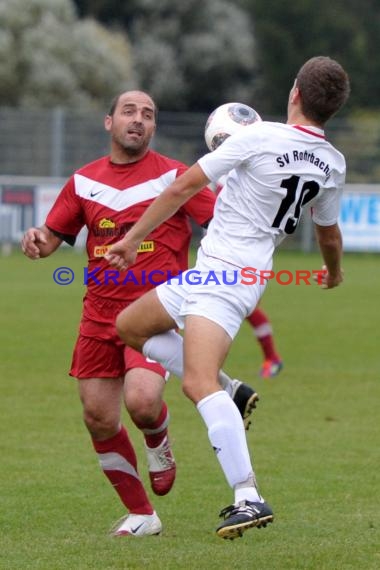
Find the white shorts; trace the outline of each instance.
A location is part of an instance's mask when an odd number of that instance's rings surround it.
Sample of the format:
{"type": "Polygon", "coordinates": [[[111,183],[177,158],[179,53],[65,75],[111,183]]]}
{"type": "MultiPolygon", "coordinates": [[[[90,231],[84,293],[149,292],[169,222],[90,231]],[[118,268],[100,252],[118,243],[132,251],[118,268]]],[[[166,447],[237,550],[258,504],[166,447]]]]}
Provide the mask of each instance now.
{"type": "Polygon", "coordinates": [[[241,283],[240,269],[220,260],[206,256],[199,248],[195,267],[186,271],[177,278],[173,278],[156,288],[159,300],[180,329],[184,329],[184,316],[189,315],[195,315],[204,317],[220,325],[233,340],[244,319],[254,310],[266,287],[266,282],[261,284],[259,278],[255,284],[246,285],[241,283]]]}

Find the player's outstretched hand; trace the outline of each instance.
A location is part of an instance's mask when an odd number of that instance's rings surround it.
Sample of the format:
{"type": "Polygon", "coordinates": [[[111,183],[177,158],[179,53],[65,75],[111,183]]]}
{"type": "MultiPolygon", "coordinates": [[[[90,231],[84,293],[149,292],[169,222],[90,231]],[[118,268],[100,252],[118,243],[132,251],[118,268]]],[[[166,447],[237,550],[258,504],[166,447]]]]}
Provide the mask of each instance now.
{"type": "Polygon", "coordinates": [[[327,269],[327,265],[323,265],[321,271],[318,271],[318,273],[313,275],[314,281],[323,289],[330,289],[336,287],[342,283],[344,274],[343,269],[340,269],[339,273],[333,276],[330,275],[327,269]]]}
{"type": "Polygon", "coordinates": [[[37,228],[31,228],[26,231],[21,241],[21,248],[24,254],[31,259],[35,260],[40,258],[40,245],[46,245],[47,241],[46,237],[43,231],[37,228]]]}
{"type": "Polygon", "coordinates": [[[112,245],[105,256],[110,265],[114,267],[119,270],[124,270],[134,263],[137,255],[138,244],[128,241],[125,237],[119,241],[112,245]]]}

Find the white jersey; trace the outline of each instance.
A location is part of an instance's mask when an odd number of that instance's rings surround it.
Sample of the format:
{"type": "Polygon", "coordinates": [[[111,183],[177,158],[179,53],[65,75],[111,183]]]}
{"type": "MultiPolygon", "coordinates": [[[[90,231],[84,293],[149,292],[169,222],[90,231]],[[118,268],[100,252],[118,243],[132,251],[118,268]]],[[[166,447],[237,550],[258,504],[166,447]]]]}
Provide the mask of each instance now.
{"type": "Polygon", "coordinates": [[[198,162],[207,177],[215,183],[228,173],[225,184],[217,199],[213,218],[201,243],[202,250],[208,256],[215,257],[239,267],[253,267],[257,269],[271,269],[274,249],[287,235],[295,231],[304,206],[312,204],[312,215],[314,222],[322,226],[334,225],[338,218],[341,192],[345,181],[346,166],[344,156],[326,141],[323,130],[310,126],[289,125],[262,121],[246,127],[226,140],[214,151],[203,156],[198,162]]]}

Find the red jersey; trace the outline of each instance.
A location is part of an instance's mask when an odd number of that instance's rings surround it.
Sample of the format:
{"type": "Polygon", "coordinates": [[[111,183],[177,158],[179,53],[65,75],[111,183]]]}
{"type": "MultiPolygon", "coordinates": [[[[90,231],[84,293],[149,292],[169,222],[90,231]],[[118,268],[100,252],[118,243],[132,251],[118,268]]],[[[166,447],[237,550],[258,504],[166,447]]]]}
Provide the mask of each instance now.
{"type": "Polygon", "coordinates": [[[135,264],[124,272],[118,272],[111,268],[104,257],[111,245],[122,238],[129,229],[140,217],[153,200],[177,177],[188,168],[184,164],[150,150],[140,161],[126,164],[115,164],[106,156],[86,165],[73,174],[62,189],[46,220],[46,226],[73,246],[81,227],[86,226],[88,230],[87,245],[88,267],[84,269],[84,283],[88,286],[87,298],[103,306],[102,300],[129,303],[168,278],[187,268],[191,232],[190,217],[200,225],[209,221],[213,214],[215,198],[211,190],[205,188],[181,207],[179,211],[151,233],[140,246],[135,264]]]}

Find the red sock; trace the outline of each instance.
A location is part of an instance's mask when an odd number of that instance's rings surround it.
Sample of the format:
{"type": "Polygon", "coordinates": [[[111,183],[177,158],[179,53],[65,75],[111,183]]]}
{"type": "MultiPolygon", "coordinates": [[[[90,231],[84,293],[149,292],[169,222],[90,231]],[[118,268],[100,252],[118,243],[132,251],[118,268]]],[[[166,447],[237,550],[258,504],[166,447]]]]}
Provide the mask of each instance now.
{"type": "Polygon", "coordinates": [[[166,404],[163,401],[161,411],[156,421],[148,425],[143,424],[135,422],[135,425],[142,431],[144,435],[145,441],[148,447],[153,448],[159,446],[167,435],[167,427],[169,423],[170,418],[168,409],[166,404]]]}
{"type": "Polygon", "coordinates": [[[247,318],[247,319],[253,328],[258,341],[260,344],[265,359],[280,361],[281,359],[275,348],[274,341],[272,333],[273,333],[272,327],[270,322],[264,311],[257,307],[247,318]]]}
{"type": "Polygon", "coordinates": [[[130,512],[137,514],[152,514],[154,510],[150,502],[137,472],[137,460],[136,455],[127,433],[126,429],[122,427],[119,433],[107,440],[103,441],[97,441],[92,439],[95,450],[97,452],[99,461],[104,473],[111,483],[119,495],[120,499],[130,512]]]}

